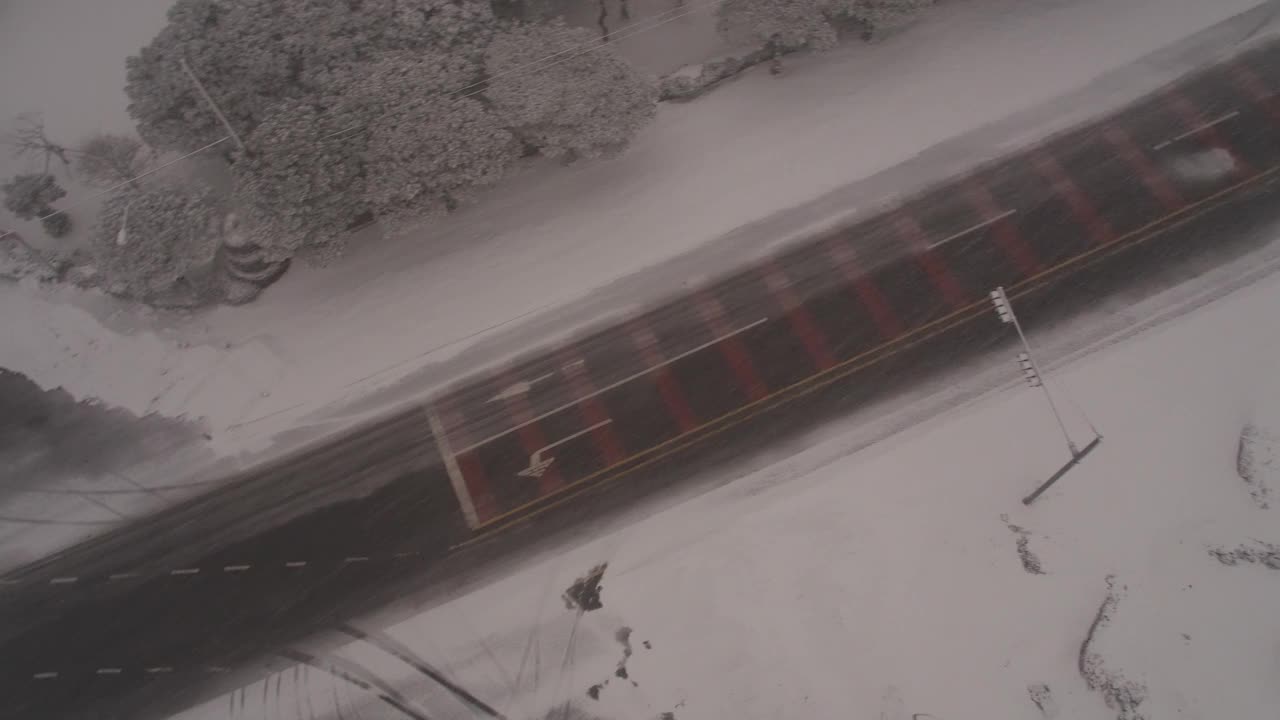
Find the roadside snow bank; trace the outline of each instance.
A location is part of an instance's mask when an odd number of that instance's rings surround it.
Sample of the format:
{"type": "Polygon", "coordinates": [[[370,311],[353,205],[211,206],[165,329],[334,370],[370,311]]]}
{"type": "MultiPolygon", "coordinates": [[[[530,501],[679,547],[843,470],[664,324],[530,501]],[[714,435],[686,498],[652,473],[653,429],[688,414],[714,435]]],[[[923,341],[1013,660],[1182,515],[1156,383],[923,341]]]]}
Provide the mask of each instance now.
{"type": "Polygon", "coordinates": [[[1280,342],[1276,342],[1276,347],[1265,356],[1270,360],[1264,363],[1257,384],[1256,403],[1251,410],[1240,434],[1237,461],[1237,472],[1248,486],[1253,501],[1261,508],[1269,508],[1275,488],[1280,487],[1280,342]]]}

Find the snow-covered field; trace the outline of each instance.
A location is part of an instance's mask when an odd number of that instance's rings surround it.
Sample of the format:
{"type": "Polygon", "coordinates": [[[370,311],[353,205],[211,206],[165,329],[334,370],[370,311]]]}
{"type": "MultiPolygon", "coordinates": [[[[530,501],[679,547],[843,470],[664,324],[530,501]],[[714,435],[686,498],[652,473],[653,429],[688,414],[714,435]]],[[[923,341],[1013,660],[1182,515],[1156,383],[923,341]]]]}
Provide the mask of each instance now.
{"type": "MultiPolygon", "coordinates": [[[[440,363],[537,313],[554,318],[561,307],[613,281],[689,251],[724,233],[906,160],[930,145],[1028,108],[1257,4],[1257,0],[1054,0],[971,0],[943,4],[915,29],[875,46],[854,44],[823,56],[796,60],[781,79],[756,71],[690,104],[663,106],[656,121],[622,159],[567,168],[540,168],[516,179],[466,211],[409,236],[366,242],[330,269],[298,268],[253,305],[185,316],[150,313],[77,291],[0,286],[0,366],[24,373],[44,387],[63,386],[77,398],[93,398],[133,411],[204,419],[221,449],[259,447],[319,409],[358,398],[430,364],[440,363]]],[[[30,39],[55,32],[51,26],[18,27],[17,20],[45,18],[93,35],[61,0],[61,13],[31,11],[26,2],[6,7],[5,42],[0,42],[3,97],[31,53],[53,50],[30,39]]],[[[85,43],[75,62],[93,66],[100,85],[138,41],[85,43]]],[[[54,106],[62,123],[94,115],[54,106]]],[[[720,268],[738,258],[732,248],[716,261],[720,268]]],[[[52,74],[43,91],[63,85],[52,74]]],[[[151,31],[130,27],[143,40],[151,31]]],[[[528,346],[526,337],[505,351],[528,346]]],[[[628,307],[622,297],[612,311],[628,307]]]]}
{"type": "MultiPolygon", "coordinates": [[[[384,629],[386,635],[513,718],[537,717],[568,702],[602,718],[680,718],[880,717],[884,720],[983,718],[1272,718],[1280,702],[1276,607],[1280,606],[1280,569],[1266,565],[1268,548],[1280,542],[1279,510],[1258,508],[1235,469],[1237,437],[1261,390],[1275,387],[1280,356],[1280,276],[1274,275],[1126,340],[1083,349],[1049,374],[1079,442],[1087,439],[1082,410],[1106,437],[1098,449],[1032,506],[1019,500],[1065,460],[1066,450],[1040,393],[1013,382],[862,450],[854,428],[828,428],[806,451],[694,499],[540,560],[503,579],[384,629]],[[600,609],[582,613],[566,608],[560,594],[598,563],[606,563],[600,609]]],[[[318,717],[395,717],[379,700],[323,671],[288,668],[259,683],[178,716],[187,719],[291,716],[304,706],[318,717]]],[[[346,671],[380,677],[436,718],[464,714],[454,700],[372,643],[360,640],[335,652],[346,671]]],[[[1017,377],[1011,357],[1005,375],[1017,377]]]]}

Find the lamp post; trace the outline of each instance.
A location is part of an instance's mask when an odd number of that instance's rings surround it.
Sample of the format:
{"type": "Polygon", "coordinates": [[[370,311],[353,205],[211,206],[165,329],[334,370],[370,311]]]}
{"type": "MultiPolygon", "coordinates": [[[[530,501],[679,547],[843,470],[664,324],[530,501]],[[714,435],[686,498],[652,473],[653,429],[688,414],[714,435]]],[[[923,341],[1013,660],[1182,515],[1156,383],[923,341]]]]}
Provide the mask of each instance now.
{"type": "Polygon", "coordinates": [[[122,215],[121,225],[116,236],[116,242],[117,246],[124,247],[127,243],[128,212],[131,207],[138,197],[134,196],[125,206],[122,215]]]}
{"type": "Polygon", "coordinates": [[[1071,456],[1067,462],[1029,495],[1023,498],[1023,504],[1029,505],[1099,445],[1103,437],[1094,429],[1094,437],[1082,450],[1078,448],[1071,438],[1053,397],[1035,360],[1029,343],[1014,312],[1003,287],[999,287],[988,294],[1002,323],[1014,325],[1024,351],[1018,353],[1017,360],[1026,382],[1032,387],[1039,387],[1044,393],[1048,404],[1063,436],[1071,456]]]}
{"type": "Polygon", "coordinates": [[[1029,386],[1038,387],[1044,392],[1047,402],[1064,438],[1070,453],[1074,458],[1079,450],[1071,438],[1051,393],[1034,359],[1030,345],[1012,308],[1003,287],[999,287],[988,294],[1002,323],[1013,325],[1023,347],[1023,352],[1019,353],[1017,358],[1025,379],[1029,386]]]}

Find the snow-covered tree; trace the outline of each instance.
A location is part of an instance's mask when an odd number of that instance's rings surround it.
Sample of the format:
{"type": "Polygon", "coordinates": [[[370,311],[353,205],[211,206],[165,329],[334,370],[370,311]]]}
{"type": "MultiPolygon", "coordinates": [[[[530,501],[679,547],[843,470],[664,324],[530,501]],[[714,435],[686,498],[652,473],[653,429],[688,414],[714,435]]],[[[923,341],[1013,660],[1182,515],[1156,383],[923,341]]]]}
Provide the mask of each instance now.
{"type": "Polygon", "coordinates": [[[250,156],[235,165],[235,200],[248,232],[275,260],[301,252],[320,260],[340,249],[341,241],[353,223],[369,214],[389,222],[450,210],[477,188],[499,180],[519,155],[518,143],[479,99],[456,91],[480,79],[480,66],[465,54],[395,51],[332,72],[316,95],[308,99],[282,102],[268,115],[249,142],[250,156]]]}
{"type": "Polygon", "coordinates": [[[304,248],[322,256],[339,242],[351,224],[370,209],[364,202],[365,186],[364,151],[367,144],[367,130],[355,118],[308,101],[286,101],[275,107],[249,141],[250,156],[236,163],[233,170],[233,200],[247,232],[272,260],[285,260],[304,248]]]}
{"type": "Polygon", "coordinates": [[[625,149],[641,128],[655,116],[658,93],[654,84],[606,47],[583,51],[596,45],[594,33],[555,22],[540,24],[510,24],[495,34],[485,53],[486,87],[483,93],[508,127],[527,145],[548,156],[587,157],[609,156],[625,149]]]}
{"type": "Polygon", "coordinates": [[[168,24],[138,55],[128,58],[126,92],[130,100],[129,110],[143,139],[158,149],[191,151],[227,134],[181,63],[183,58],[238,133],[250,137],[277,102],[306,97],[328,81],[331,74],[390,50],[436,50],[465,54],[478,52],[487,41],[494,22],[488,1],[479,0],[222,0],[178,0],[168,14],[168,24]]]}
{"type": "Polygon", "coordinates": [[[223,210],[210,189],[178,186],[162,186],[140,191],[122,191],[111,196],[106,200],[91,240],[93,253],[107,288],[114,292],[147,301],[166,294],[194,271],[211,266],[218,247],[223,210]]]}
{"type": "Polygon", "coordinates": [[[464,56],[403,51],[390,53],[356,67],[337,90],[340,107],[368,131],[363,156],[365,167],[365,200],[375,215],[384,220],[450,211],[480,187],[500,180],[519,156],[519,144],[477,97],[457,91],[479,80],[479,67],[464,56]]]}
{"type": "Polygon", "coordinates": [[[103,187],[110,187],[132,181],[146,171],[151,162],[151,154],[137,138],[125,135],[106,133],[97,133],[87,138],[76,151],[76,161],[81,174],[87,182],[103,187]]]}
{"type": "Polygon", "coordinates": [[[934,4],[936,0],[724,0],[718,10],[718,28],[725,37],[734,42],[753,42],[763,44],[778,52],[803,48],[824,49],[832,47],[837,40],[838,28],[851,23],[861,28],[864,39],[870,39],[883,32],[906,24],[926,8],[934,4]]]}
{"type": "Polygon", "coordinates": [[[724,0],[718,9],[717,28],[730,42],[763,44],[778,52],[803,48],[825,49],[835,45],[837,32],[829,17],[827,0],[724,0]]]}
{"type": "Polygon", "coordinates": [[[884,32],[893,30],[908,23],[929,7],[935,4],[936,0],[830,0],[828,11],[831,16],[856,22],[863,30],[863,37],[869,40],[884,32]]]}

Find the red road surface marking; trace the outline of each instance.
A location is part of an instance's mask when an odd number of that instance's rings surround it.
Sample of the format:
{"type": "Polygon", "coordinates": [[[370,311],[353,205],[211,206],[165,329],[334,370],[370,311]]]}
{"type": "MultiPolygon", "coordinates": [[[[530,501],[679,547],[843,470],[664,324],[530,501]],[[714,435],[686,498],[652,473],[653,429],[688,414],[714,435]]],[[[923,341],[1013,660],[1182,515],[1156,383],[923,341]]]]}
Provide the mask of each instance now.
{"type": "Polygon", "coordinates": [[[1114,231],[1107,220],[1101,216],[1096,207],[1054,157],[1042,149],[1038,149],[1031,152],[1032,162],[1035,168],[1050,184],[1052,191],[1066,201],[1071,210],[1087,229],[1094,244],[1100,244],[1111,241],[1115,236],[1114,231]]]}
{"type": "Polygon", "coordinates": [[[1160,170],[1153,163],[1126,131],[1115,125],[1108,125],[1103,132],[1104,138],[1116,148],[1120,155],[1137,173],[1141,181],[1168,211],[1174,211],[1186,205],[1186,201],[1160,170]]]}
{"type": "Polygon", "coordinates": [[[915,218],[901,211],[894,212],[893,222],[896,230],[908,243],[919,264],[926,272],[935,286],[942,294],[947,303],[954,309],[964,308],[968,303],[966,292],[947,266],[937,255],[928,248],[927,236],[915,218]]]}
{"type": "Polygon", "coordinates": [[[825,243],[827,251],[848,283],[850,283],[863,307],[871,314],[873,321],[882,339],[886,341],[891,340],[901,334],[904,330],[902,321],[898,317],[872,278],[859,268],[854,251],[844,242],[836,238],[832,238],[825,243]]]}
{"type": "Polygon", "coordinates": [[[1231,77],[1237,86],[1253,97],[1254,101],[1265,109],[1276,123],[1280,125],[1280,98],[1269,89],[1265,81],[1251,68],[1242,61],[1242,59],[1230,64],[1231,77]]]}
{"type": "Polygon", "coordinates": [[[566,349],[556,353],[562,371],[566,377],[572,390],[577,397],[584,398],[578,405],[588,427],[600,425],[590,434],[606,465],[613,465],[622,461],[626,456],[612,424],[599,425],[610,419],[607,411],[597,394],[597,388],[588,373],[583,360],[570,354],[566,349]]]}
{"type": "MultiPolygon", "coordinates": [[[[991,227],[994,238],[1007,257],[1012,260],[1024,277],[1029,277],[1038,273],[1042,268],[1042,264],[1031,247],[1021,236],[1017,228],[1017,223],[1008,216],[996,221],[991,227]]],[[[975,208],[979,217],[997,217],[1004,212],[988,188],[978,181],[972,179],[963,184],[965,195],[970,205],[975,208]]]]}
{"type": "Polygon", "coordinates": [[[774,261],[768,261],[761,269],[766,285],[786,313],[794,334],[800,339],[817,370],[825,370],[835,365],[836,361],[828,346],[827,342],[808,309],[800,300],[784,270],[774,261]]]}
{"type": "Polygon", "coordinates": [[[760,378],[749,353],[727,319],[726,313],[719,299],[707,291],[700,291],[695,300],[697,310],[704,323],[710,327],[716,336],[726,338],[718,345],[740,385],[752,402],[761,400],[768,396],[768,390],[760,378]]]}
{"type": "Polygon", "coordinates": [[[698,421],[669,366],[665,365],[666,359],[661,352],[659,343],[653,332],[642,319],[638,318],[628,323],[628,329],[633,343],[647,366],[657,368],[652,375],[669,414],[674,419],[682,434],[689,432],[697,427],[698,421]]]}

